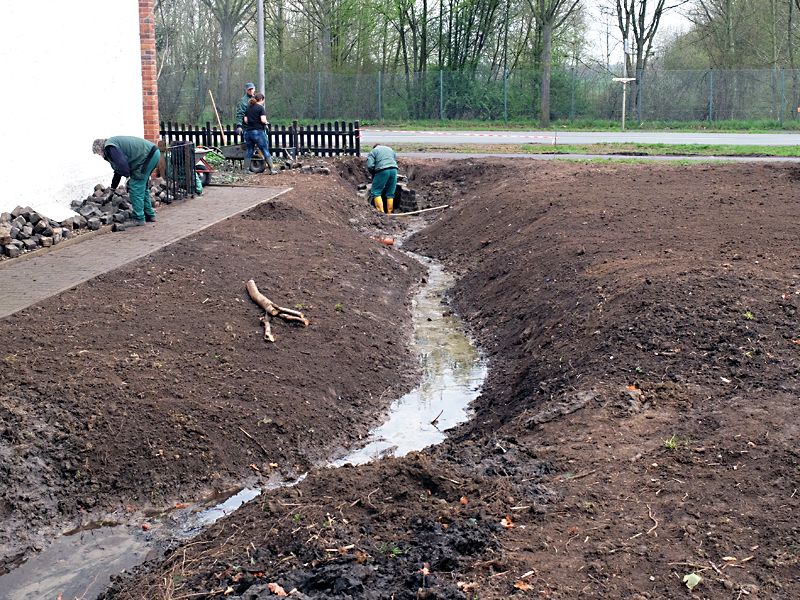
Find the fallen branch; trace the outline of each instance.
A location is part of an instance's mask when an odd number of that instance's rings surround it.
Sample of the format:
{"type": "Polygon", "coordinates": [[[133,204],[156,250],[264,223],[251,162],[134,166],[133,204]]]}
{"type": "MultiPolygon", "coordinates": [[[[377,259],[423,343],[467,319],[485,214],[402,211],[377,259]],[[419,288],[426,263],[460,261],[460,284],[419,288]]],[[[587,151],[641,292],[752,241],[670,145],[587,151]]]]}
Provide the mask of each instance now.
{"type": "Polygon", "coordinates": [[[309,326],[309,320],[304,316],[302,312],[292,309],[280,307],[276,305],[264,295],[260,293],[253,279],[247,282],[246,287],[251,299],[264,309],[267,314],[259,320],[264,328],[264,339],[270,342],[274,342],[275,338],[272,334],[269,319],[269,315],[278,316],[287,321],[292,321],[301,322],[305,326],[309,326]]]}
{"type": "Polygon", "coordinates": [[[287,321],[293,321],[300,322],[304,324],[304,326],[308,326],[309,322],[304,316],[300,317],[290,314],[286,314],[282,312],[279,312],[278,315],[281,318],[287,321]]]}
{"type": "Polygon", "coordinates": [[[425,212],[442,209],[450,207],[447,205],[441,205],[443,206],[434,207],[410,212],[402,213],[389,213],[390,215],[395,216],[404,216],[413,215],[425,212]]]}
{"type": "MultiPolygon", "coordinates": [[[[595,468],[594,470],[580,474],[570,477],[565,477],[560,481],[570,481],[585,477],[594,473],[598,471],[595,468]]],[[[525,480],[523,481],[527,481],[529,480],[525,480]]]]}
{"type": "Polygon", "coordinates": [[[292,309],[290,309],[274,305],[276,309],[277,309],[279,313],[284,313],[289,315],[293,315],[299,317],[304,318],[304,316],[302,312],[292,309]]]}
{"type": "Polygon", "coordinates": [[[457,481],[453,479],[447,478],[440,475],[439,478],[443,480],[451,482],[457,485],[461,485],[461,482],[457,481]]]}
{"type": "Polygon", "coordinates": [[[500,558],[496,558],[491,560],[477,563],[471,566],[467,567],[467,570],[469,570],[486,567],[499,564],[501,560],[500,558]]]}
{"type": "Polygon", "coordinates": [[[647,535],[651,534],[658,526],[659,524],[657,520],[654,517],[652,513],[650,505],[647,505],[649,517],[654,521],[655,525],[647,531],[647,535]]]}
{"type": "Polygon", "coordinates": [[[268,315],[264,315],[266,316],[260,318],[260,322],[264,325],[264,339],[271,342],[275,342],[275,339],[271,332],[271,328],[268,315]]]}
{"type": "Polygon", "coordinates": [[[254,281],[252,279],[247,282],[246,286],[250,297],[266,311],[273,316],[278,314],[279,310],[275,306],[270,300],[260,293],[254,281]]]}
{"type": "Polygon", "coordinates": [[[268,457],[270,455],[269,454],[265,448],[259,442],[243,429],[243,428],[239,427],[240,431],[241,431],[249,438],[257,444],[268,457]]]}

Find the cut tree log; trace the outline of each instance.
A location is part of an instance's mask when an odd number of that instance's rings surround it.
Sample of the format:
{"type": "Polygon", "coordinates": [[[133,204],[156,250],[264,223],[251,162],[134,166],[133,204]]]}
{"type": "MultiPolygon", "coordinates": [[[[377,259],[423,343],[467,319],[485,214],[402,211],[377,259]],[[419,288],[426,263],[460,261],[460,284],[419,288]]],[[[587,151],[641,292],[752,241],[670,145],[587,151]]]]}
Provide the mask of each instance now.
{"type": "Polygon", "coordinates": [[[246,286],[250,297],[266,311],[273,316],[278,314],[279,311],[275,305],[270,300],[260,293],[254,281],[252,279],[247,282],[246,286]]]}

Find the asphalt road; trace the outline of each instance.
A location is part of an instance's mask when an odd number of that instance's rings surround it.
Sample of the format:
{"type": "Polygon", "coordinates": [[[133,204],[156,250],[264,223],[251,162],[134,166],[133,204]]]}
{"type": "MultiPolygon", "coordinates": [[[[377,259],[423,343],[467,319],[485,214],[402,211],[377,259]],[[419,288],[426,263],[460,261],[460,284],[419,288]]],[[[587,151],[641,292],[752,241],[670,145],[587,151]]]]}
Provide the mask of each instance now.
{"type": "Polygon", "coordinates": [[[370,145],[377,143],[456,144],[551,144],[557,134],[556,144],[631,143],[654,144],[739,145],[781,146],[800,145],[800,133],[749,133],[649,132],[628,131],[606,132],[548,132],[540,131],[522,132],[478,131],[465,132],[449,131],[411,131],[379,130],[375,128],[362,129],[361,139],[363,144],[370,145]]]}

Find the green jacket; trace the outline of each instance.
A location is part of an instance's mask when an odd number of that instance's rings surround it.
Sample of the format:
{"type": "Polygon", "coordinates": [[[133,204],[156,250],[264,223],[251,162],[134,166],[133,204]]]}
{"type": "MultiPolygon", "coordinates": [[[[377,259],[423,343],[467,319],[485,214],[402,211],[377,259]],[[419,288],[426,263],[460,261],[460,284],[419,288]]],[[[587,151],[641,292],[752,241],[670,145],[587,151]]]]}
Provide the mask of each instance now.
{"type": "Polygon", "coordinates": [[[367,161],[367,170],[372,174],[388,169],[393,168],[397,169],[396,154],[392,149],[386,146],[377,146],[368,154],[367,161]]]}
{"type": "Polygon", "coordinates": [[[245,126],[244,121],[245,113],[248,107],[249,101],[252,96],[245,94],[240,100],[237,105],[236,114],[236,119],[235,124],[244,128],[245,126]]]}
{"type": "Polygon", "coordinates": [[[107,150],[108,146],[113,146],[120,150],[127,160],[130,174],[130,177],[141,179],[148,177],[150,173],[144,173],[146,166],[145,161],[154,147],[153,143],[143,138],[131,136],[116,136],[107,139],[104,148],[103,156],[111,165],[115,172],[126,176],[122,167],[114,164],[107,150]]]}

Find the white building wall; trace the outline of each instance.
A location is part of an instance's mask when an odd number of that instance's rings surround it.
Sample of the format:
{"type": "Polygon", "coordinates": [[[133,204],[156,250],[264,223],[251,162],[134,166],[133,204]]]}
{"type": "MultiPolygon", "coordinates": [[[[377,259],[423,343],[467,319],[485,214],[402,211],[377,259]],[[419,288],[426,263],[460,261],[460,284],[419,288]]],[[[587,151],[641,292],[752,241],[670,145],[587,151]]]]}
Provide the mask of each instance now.
{"type": "Polygon", "coordinates": [[[108,163],[91,152],[93,139],[118,135],[144,136],[138,0],[37,0],[33,2],[12,2],[3,7],[3,33],[0,38],[0,77],[3,92],[0,101],[4,121],[0,138],[0,164],[4,172],[0,180],[0,212],[13,210],[17,205],[34,207],[54,202],[68,206],[73,200],[86,198],[97,183],[110,184],[113,173],[108,163]]]}

